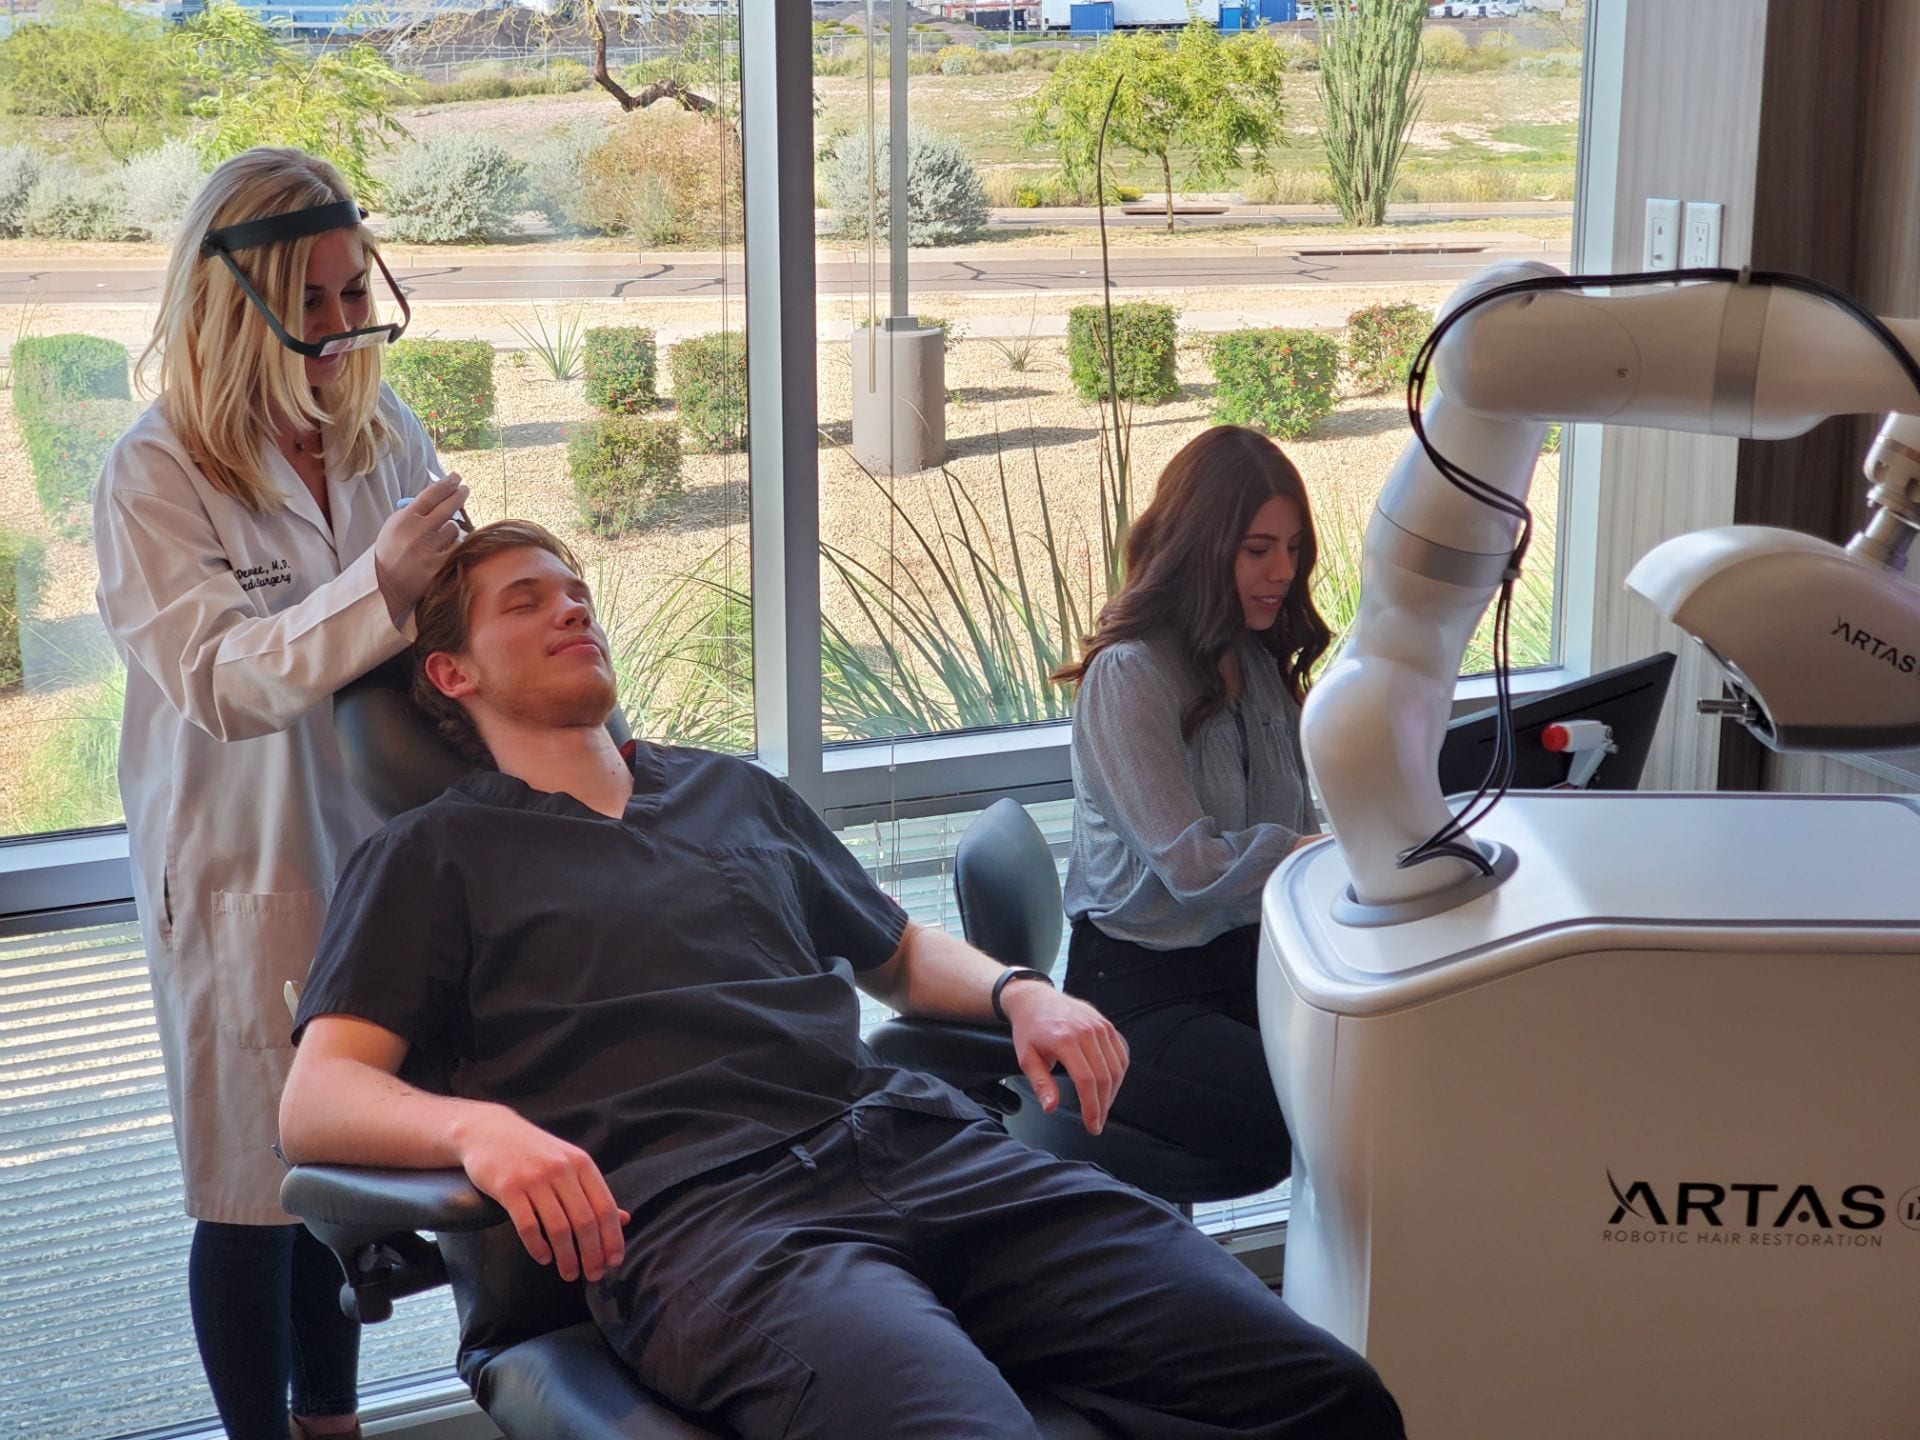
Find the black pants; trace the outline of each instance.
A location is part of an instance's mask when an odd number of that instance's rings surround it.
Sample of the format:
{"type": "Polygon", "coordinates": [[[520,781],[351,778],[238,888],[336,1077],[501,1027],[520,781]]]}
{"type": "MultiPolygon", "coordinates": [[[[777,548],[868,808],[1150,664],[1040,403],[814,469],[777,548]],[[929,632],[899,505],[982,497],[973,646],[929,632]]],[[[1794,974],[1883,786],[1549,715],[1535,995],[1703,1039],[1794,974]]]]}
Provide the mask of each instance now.
{"type": "Polygon", "coordinates": [[[1131,1062],[1111,1112],[1116,1118],[1224,1162],[1267,1173],[1275,1185],[1291,1171],[1291,1142],[1274,1090],[1258,1027],[1255,990],[1259,927],[1231,930],[1199,948],[1159,952],[1109,937],[1084,917],[1072,925],[1065,990],[1099,1008],[1127,1039],[1131,1062]]]}
{"type": "Polygon", "coordinates": [[[596,1322],[646,1385],[677,1403],[720,1420],[749,1440],[1036,1440],[1037,1430],[1008,1381],[1044,1386],[1122,1435],[1150,1440],[1377,1440],[1403,1435],[1398,1410],[1365,1360],[1302,1320],[1241,1265],[1172,1210],[1089,1166],[1042,1154],[1009,1137],[998,1126],[867,1104],[803,1137],[802,1142],[676,1188],[633,1219],[622,1269],[587,1291],[596,1322]]]}
{"type": "Polygon", "coordinates": [[[338,1297],[344,1277],[336,1257],[303,1226],[253,1226],[198,1221],[189,1258],[189,1298],[197,1344],[221,1422],[231,1440],[286,1440],[290,1392],[292,1413],[307,1417],[355,1414],[360,1327],[342,1313],[338,1297]]]}

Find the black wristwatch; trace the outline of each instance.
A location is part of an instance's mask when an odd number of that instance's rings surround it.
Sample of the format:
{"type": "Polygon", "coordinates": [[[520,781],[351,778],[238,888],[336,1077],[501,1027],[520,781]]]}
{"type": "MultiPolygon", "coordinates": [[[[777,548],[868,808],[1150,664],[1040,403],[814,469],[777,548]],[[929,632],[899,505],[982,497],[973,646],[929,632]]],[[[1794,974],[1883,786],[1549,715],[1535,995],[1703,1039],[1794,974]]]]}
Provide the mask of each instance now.
{"type": "Polygon", "coordinates": [[[1011,1024],[1002,1004],[1002,992],[1009,983],[1018,980],[1031,980],[1054,986],[1051,977],[1039,970],[1022,967],[1008,967],[994,982],[991,992],[991,1003],[994,1014],[1002,1024],[1011,1024]]]}

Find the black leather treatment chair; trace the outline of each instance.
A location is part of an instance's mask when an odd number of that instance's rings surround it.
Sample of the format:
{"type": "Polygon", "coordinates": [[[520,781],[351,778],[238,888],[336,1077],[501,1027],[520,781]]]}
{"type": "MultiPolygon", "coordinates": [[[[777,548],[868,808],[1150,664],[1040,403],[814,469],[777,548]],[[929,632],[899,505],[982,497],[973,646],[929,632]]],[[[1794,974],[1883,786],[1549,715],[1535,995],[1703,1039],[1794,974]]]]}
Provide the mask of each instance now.
{"type": "MultiPolygon", "coordinates": [[[[1065,921],[1053,852],[1036,824],[1017,802],[1003,797],[978,816],[965,830],[955,853],[953,882],[966,941],[1002,963],[1053,973],[1065,921]]],[[[1008,1130],[1031,1145],[1066,1157],[1092,1162],[1125,1182],[1178,1206],[1190,1216],[1194,1204],[1239,1198],[1274,1187],[1285,1173],[1224,1163],[1111,1117],[1098,1136],[1086,1132],[1069,1079],[1061,1076],[1062,1103],[1051,1115],[1042,1111],[1023,1076],[1005,1082],[1020,1102],[1002,1115],[1008,1130]]]]}
{"type": "MultiPolygon", "coordinates": [[[[475,1189],[462,1172],[305,1165],[291,1167],[281,1189],[282,1204],[338,1255],[347,1276],[341,1303],[349,1315],[369,1324],[389,1317],[395,1299],[450,1283],[460,1324],[459,1373],[489,1417],[510,1440],[724,1440],[732,1433],[678,1410],[644,1389],[591,1323],[579,1283],[569,1284],[528,1257],[501,1207],[475,1189]]],[[[334,701],[341,752],[357,790],[384,820],[425,802],[473,767],[448,748],[408,697],[406,656],[345,687],[334,701]]],[[[881,1027],[885,1058],[939,1075],[1000,1111],[1020,1102],[1000,1082],[1018,1069],[1009,1038],[997,1029],[900,1020],[881,1027]]],[[[1113,1440],[1109,1432],[1046,1392],[1022,1388],[1022,1396],[1047,1440],[1113,1440]]],[[[608,727],[618,741],[627,739],[625,719],[616,712],[608,727]]]]}

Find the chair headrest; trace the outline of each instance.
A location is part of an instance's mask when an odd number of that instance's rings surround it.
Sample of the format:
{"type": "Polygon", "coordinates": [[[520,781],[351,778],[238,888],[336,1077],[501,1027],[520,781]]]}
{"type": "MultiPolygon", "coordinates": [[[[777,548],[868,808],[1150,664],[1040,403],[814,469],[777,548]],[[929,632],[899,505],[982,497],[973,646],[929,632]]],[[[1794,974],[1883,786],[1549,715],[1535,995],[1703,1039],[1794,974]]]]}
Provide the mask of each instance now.
{"type": "Polygon", "coordinates": [[[956,897],[967,941],[1001,963],[1050,973],[1057,957],[1064,924],[1057,870],[1050,846],[1026,810],[1011,798],[1000,799],[974,819],[955,848],[954,873],[956,897]]]}
{"type": "MultiPolygon", "coordinates": [[[[344,686],[334,697],[335,730],[348,776],[356,791],[383,822],[429,802],[455,782],[478,767],[445,743],[433,721],[411,701],[412,655],[404,652],[344,686]]],[[[631,736],[623,714],[616,708],[606,726],[617,742],[624,743],[631,736]]]]}

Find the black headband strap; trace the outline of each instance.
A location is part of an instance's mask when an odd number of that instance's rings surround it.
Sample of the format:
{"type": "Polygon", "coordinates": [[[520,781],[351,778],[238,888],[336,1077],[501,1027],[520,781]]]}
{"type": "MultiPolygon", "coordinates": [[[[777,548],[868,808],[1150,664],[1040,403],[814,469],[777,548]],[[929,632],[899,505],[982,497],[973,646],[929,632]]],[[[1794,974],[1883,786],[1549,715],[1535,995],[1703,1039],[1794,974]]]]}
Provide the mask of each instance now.
{"type": "Polygon", "coordinates": [[[242,250],[280,241],[296,239],[333,230],[358,227],[365,215],[354,201],[339,201],[235,224],[208,231],[202,245],[202,255],[242,250]]]}

